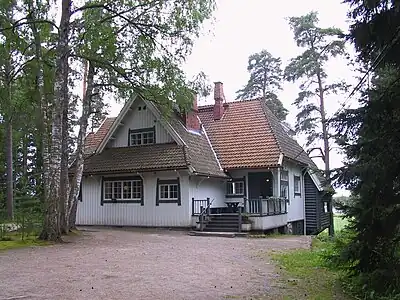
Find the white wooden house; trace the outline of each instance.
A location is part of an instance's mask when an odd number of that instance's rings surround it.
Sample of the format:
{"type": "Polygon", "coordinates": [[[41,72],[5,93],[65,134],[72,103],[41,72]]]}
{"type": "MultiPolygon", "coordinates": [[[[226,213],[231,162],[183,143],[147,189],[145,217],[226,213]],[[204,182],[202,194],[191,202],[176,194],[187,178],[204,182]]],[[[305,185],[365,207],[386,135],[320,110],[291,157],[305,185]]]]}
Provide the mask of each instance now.
{"type": "MultiPolygon", "coordinates": [[[[321,179],[312,161],[298,144],[287,132],[261,99],[226,102],[222,83],[216,82],[214,91],[215,105],[198,107],[195,97],[192,110],[184,115],[175,108],[170,116],[165,116],[155,104],[139,97],[134,98],[127,102],[116,118],[107,118],[96,132],[88,135],[85,144],[86,157],[76,224],[83,225],[139,226],[159,227],[194,227],[199,219],[198,215],[206,210],[208,215],[222,216],[236,213],[235,206],[244,207],[243,212],[254,230],[265,230],[290,226],[295,233],[316,233],[327,227],[330,213],[324,210],[324,202],[331,201],[331,196],[322,187],[321,179]]],[[[222,230],[220,226],[214,227],[209,223],[209,230],[222,230]]],[[[219,224],[225,224],[223,219],[219,224]]]]}

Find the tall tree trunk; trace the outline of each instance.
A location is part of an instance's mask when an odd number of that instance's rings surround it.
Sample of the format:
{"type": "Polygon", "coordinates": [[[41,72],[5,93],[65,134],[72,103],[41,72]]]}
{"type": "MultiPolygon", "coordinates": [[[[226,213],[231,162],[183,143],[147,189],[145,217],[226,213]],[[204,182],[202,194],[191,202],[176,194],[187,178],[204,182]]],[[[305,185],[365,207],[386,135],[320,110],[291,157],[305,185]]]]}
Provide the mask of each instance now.
{"type": "Polygon", "coordinates": [[[61,241],[61,233],[59,219],[60,192],[62,144],[62,107],[65,97],[68,97],[68,82],[65,82],[65,79],[68,75],[68,42],[71,8],[71,4],[69,0],[62,0],[61,11],[61,19],[59,29],[59,37],[56,50],[56,68],[54,86],[54,99],[52,107],[51,151],[50,155],[49,174],[49,185],[45,187],[48,191],[45,201],[45,217],[42,231],[39,238],[43,240],[61,241]]]}
{"type": "MultiPolygon", "coordinates": [[[[322,80],[320,71],[317,72],[318,85],[319,89],[320,107],[321,120],[322,124],[322,128],[324,148],[324,159],[325,169],[324,171],[327,182],[329,182],[330,176],[330,158],[329,139],[325,109],[324,102],[324,93],[322,80]]],[[[330,236],[334,236],[334,230],[333,213],[332,209],[333,209],[332,201],[330,201],[328,205],[329,205],[330,220],[329,233],[330,236]]]]}
{"type": "MultiPolygon", "coordinates": [[[[67,212],[68,208],[67,206],[68,198],[68,152],[68,141],[69,135],[68,116],[69,98],[64,95],[62,101],[62,129],[61,160],[61,168],[60,195],[60,222],[61,232],[64,234],[68,233],[69,230],[68,225],[68,216],[67,212]]],[[[66,77],[64,82],[68,82],[68,72],[64,72],[66,77]]]]}
{"type": "Polygon", "coordinates": [[[82,98],[82,114],[80,120],[80,128],[78,136],[76,155],[75,162],[75,170],[73,179],[71,185],[71,189],[69,197],[69,203],[71,203],[69,211],[69,225],[70,229],[75,228],[76,219],[76,215],[78,200],[79,192],[81,187],[81,183],[84,165],[84,141],[86,134],[88,126],[88,121],[90,113],[90,104],[94,85],[93,83],[94,79],[95,69],[92,63],[89,63],[88,71],[87,76],[87,85],[86,89],[82,98]]]}
{"type": "Polygon", "coordinates": [[[14,218],[14,192],[13,159],[13,134],[12,119],[7,120],[7,141],[6,145],[7,177],[7,216],[9,220],[13,220],[14,218]]]}

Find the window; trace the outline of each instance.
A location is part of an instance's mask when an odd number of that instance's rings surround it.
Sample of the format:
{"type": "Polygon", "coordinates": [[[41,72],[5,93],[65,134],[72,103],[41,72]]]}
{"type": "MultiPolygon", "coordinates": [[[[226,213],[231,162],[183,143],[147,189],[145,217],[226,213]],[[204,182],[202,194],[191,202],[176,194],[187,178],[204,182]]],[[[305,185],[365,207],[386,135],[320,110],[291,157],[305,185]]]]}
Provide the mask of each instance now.
{"type": "Polygon", "coordinates": [[[245,195],[245,179],[243,178],[239,178],[241,179],[232,179],[232,180],[227,182],[227,186],[226,195],[228,197],[241,197],[245,195]]]}
{"type": "Polygon", "coordinates": [[[295,174],[294,179],[294,195],[296,196],[300,196],[301,194],[301,181],[300,176],[296,176],[295,174]]]}
{"type": "Polygon", "coordinates": [[[323,205],[323,209],[324,213],[329,213],[329,203],[328,202],[324,202],[323,205]]]}
{"type": "Polygon", "coordinates": [[[181,203],[180,186],[179,178],[175,179],[167,180],[163,180],[157,179],[156,201],[156,203],[157,207],[160,203],[177,203],[180,207],[181,203]]]}
{"type": "Polygon", "coordinates": [[[101,204],[106,203],[139,203],[144,206],[143,197],[143,183],[141,177],[126,177],[124,178],[103,178],[102,187],[102,193],[101,204]]]}
{"type": "Polygon", "coordinates": [[[281,170],[280,187],[280,197],[287,199],[289,199],[289,180],[288,182],[289,177],[288,175],[288,171],[281,170]]]}
{"type": "Polygon", "coordinates": [[[155,142],[155,127],[151,127],[153,128],[147,128],[135,130],[129,130],[128,143],[129,146],[138,146],[143,145],[154,144],[155,142]]]}

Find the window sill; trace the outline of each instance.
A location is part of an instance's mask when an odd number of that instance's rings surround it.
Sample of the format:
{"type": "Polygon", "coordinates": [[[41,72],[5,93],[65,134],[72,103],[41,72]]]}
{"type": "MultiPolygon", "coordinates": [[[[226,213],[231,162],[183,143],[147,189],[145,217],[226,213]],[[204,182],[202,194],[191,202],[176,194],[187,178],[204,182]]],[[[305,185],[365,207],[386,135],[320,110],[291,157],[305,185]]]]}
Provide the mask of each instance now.
{"type": "Polygon", "coordinates": [[[178,199],[160,199],[159,198],[158,203],[178,203],[178,199]]]}
{"type": "Polygon", "coordinates": [[[107,204],[112,204],[129,203],[136,203],[144,205],[142,201],[143,200],[115,200],[117,201],[111,200],[103,200],[102,203],[107,204]]]}

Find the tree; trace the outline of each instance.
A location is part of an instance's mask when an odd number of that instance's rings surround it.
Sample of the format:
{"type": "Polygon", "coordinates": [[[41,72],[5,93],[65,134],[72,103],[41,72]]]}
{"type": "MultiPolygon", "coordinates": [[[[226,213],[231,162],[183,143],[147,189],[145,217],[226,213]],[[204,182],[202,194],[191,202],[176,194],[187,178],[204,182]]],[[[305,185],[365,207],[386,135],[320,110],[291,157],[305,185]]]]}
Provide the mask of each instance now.
{"type": "Polygon", "coordinates": [[[256,97],[261,97],[265,100],[267,105],[271,110],[281,121],[285,120],[288,113],[287,109],[285,109],[282,103],[277,97],[276,92],[281,89],[282,75],[281,62],[281,58],[274,58],[267,50],[262,50],[261,52],[250,55],[248,59],[248,65],[247,69],[250,74],[250,77],[247,84],[241,89],[237,91],[237,99],[250,99],[256,97]]]}
{"type": "MultiPolygon", "coordinates": [[[[330,94],[337,94],[341,92],[347,91],[348,85],[344,82],[328,83],[328,75],[324,67],[326,63],[330,58],[345,54],[345,42],[341,37],[343,34],[341,30],[333,27],[329,28],[321,28],[317,26],[318,20],[317,12],[311,12],[305,16],[289,18],[289,24],[294,34],[294,39],[299,47],[306,48],[304,52],[291,60],[284,72],[285,79],[292,82],[303,80],[300,85],[300,91],[298,97],[294,102],[298,109],[296,129],[296,133],[305,133],[307,136],[307,146],[314,146],[307,152],[311,153],[314,150],[318,150],[320,158],[324,161],[324,172],[326,179],[330,179],[330,141],[332,136],[329,130],[329,126],[325,106],[326,96],[330,94]],[[317,146],[319,141],[323,143],[322,147],[317,146]]],[[[329,232],[330,236],[334,234],[333,221],[333,215],[331,214],[329,232]]],[[[332,203],[330,203],[330,207],[332,212],[332,203]]]]}
{"type": "MultiPolygon", "coordinates": [[[[399,57],[400,45],[399,37],[400,23],[399,3],[395,1],[380,1],[366,2],[359,0],[346,0],[351,6],[349,15],[352,20],[349,37],[353,41],[362,63],[369,66],[368,74],[373,77],[370,87],[363,90],[359,101],[360,107],[356,109],[346,109],[337,116],[334,123],[342,146],[347,156],[344,167],[337,174],[337,184],[348,188],[352,193],[352,203],[344,209],[350,223],[349,229],[353,232],[350,242],[345,245],[339,255],[341,267],[345,267],[363,299],[396,299],[400,294],[400,230],[400,192],[399,188],[400,158],[399,152],[400,100],[400,61],[399,57]]],[[[363,85],[361,80],[358,89],[363,85]]]]}

